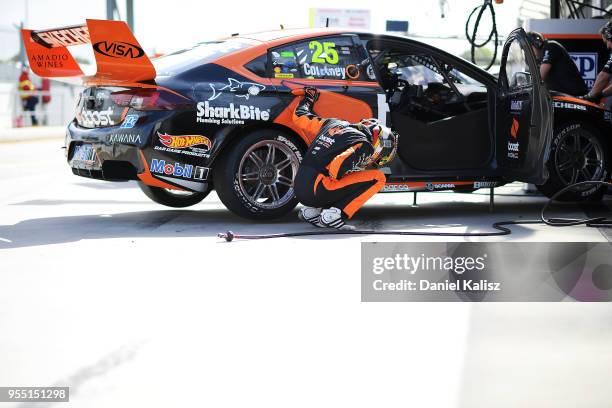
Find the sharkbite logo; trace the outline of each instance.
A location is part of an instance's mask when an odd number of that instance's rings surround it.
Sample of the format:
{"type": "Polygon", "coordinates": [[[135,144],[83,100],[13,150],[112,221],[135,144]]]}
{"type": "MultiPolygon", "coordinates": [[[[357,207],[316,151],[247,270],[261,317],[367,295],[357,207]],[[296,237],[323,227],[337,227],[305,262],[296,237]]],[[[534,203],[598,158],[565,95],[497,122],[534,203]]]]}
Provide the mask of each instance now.
{"type": "Polygon", "coordinates": [[[227,91],[235,93],[236,96],[248,100],[250,96],[256,96],[265,89],[265,86],[257,83],[249,82],[241,82],[233,78],[228,78],[228,84],[221,87],[215,84],[209,84],[209,85],[213,92],[213,95],[207,100],[211,101],[217,99],[223,92],[227,91]],[[240,93],[236,93],[237,91],[240,93]]]}
{"type": "Polygon", "coordinates": [[[177,149],[181,149],[188,148],[193,146],[204,145],[208,149],[210,149],[212,144],[210,140],[207,137],[199,135],[188,135],[174,136],[166,134],[162,134],[158,132],[158,136],[161,143],[165,146],[169,148],[177,149]]]}
{"type": "Polygon", "coordinates": [[[270,109],[262,110],[258,107],[250,105],[236,105],[230,102],[229,107],[213,106],[210,105],[209,101],[204,102],[198,102],[197,107],[197,122],[202,123],[210,123],[218,125],[223,124],[244,124],[246,120],[253,120],[268,121],[270,118],[270,109]]]}

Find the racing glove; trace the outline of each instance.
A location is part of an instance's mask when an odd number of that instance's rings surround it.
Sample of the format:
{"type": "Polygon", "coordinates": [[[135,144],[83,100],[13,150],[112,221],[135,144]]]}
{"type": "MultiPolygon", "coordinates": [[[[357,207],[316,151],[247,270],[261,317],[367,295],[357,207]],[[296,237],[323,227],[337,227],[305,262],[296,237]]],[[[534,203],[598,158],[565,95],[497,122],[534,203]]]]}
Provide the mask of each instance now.
{"type": "Polygon", "coordinates": [[[296,89],[292,90],[292,94],[298,96],[304,96],[307,101],[312,104],[317,101],[319,97],[319,90],[313,87],[304,87],[306,88],[296,89]]]}
{"type": "Polygon", "coordinates": [[[598,103],[599,103],[600,98],[603,96],[601,93],[597,94],[591,94],[590,92],[585,95],[581,96],[580,99],[583,99],[589,102],[598,103]]]}

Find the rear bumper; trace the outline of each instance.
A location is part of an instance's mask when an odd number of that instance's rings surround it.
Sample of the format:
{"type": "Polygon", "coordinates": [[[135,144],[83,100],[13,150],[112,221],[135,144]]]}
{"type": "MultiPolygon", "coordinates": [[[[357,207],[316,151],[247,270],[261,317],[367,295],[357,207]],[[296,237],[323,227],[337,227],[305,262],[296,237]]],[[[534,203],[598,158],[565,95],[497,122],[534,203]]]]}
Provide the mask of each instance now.
{"type": "Polygon", "coordinates": [[[118,127],[90,129],[79,127],[74,120],[67,126],[65,141],[65,150],[68,163],[75,175],[109,181],[119,181],[138,180],[138,174],[145,170],[139,151],[145,147],[149,135],[144,135],[142,131],[135,133],[132,139],[135,143],[126,144],[112,142],[111,136],[117,133],[118,127]],[[89,161],[75,160],[75,153],[78,147],[85,144],[91,144],[95,153],[93,160],[89,161]]]}
{"type": "Polygon", "coordinates": [[[141,113],[138,125],[128,129],[115,126],[96,128],[83,128],[73,121],[67,127],[65,139],[65,149],[67,161],[74,175],[108,181],[121,181],[138,180],[150,186],[171,189],[201,192],[209,190],[208,177],[210,169],[200,162],[201,158],[183,155],[169,150],[160,149],[158,137],[154,135],[164,128],[165,121],[173,112],[162,112],[141,113]]]}

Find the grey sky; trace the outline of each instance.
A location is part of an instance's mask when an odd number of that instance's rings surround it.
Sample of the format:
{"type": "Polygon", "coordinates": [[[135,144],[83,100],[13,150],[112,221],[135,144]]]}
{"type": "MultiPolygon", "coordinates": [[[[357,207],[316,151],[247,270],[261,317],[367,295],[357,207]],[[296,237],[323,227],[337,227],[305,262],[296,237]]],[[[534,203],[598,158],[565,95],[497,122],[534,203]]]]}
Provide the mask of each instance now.
{"type": "MultiPolygon", "coordinates": [[[[135,33],[140,43],[147,51],[168,52],[196,42],[237,32],[250,32],[278,28],[281,23],[288,27],[303,27],[308,25],[308,11],[310,7],[371,9],[372,31],[383,31],[387,19],[410,20],[410,33],[433,36],[463,36],[465,20],[470,10],[483,0],[447,0],[446,19],[440,19],[440,0],[373,1],[369,0],[312,0],[308,2],[289,2],[264,0],[227,2],[217,1],[177,0],[170,1],[148,0],[135,0],[135,33]]],[[[8,58],[18,51],[17,36],[11,28],[14,23],[25,22],[28,28],[41,29],[82,23],[87,18],[105,18],[105,0],[0,0],[0,40],[4,46],[0,48],[0,59],[8,58]]],[[[506,0],[504,4],[496,6],[499,33],[503,36],[516,27],[518,10],[521,0],[506,0]]],[[[429,41],[452,52],[458,53],[468,48],[468,41],[436,41],[429,41]]],[[[122,7],[126,1],[116,0],[122,7]]],[[[483,33],[487,29],[488,23],[483,28],[483,33]]]]}

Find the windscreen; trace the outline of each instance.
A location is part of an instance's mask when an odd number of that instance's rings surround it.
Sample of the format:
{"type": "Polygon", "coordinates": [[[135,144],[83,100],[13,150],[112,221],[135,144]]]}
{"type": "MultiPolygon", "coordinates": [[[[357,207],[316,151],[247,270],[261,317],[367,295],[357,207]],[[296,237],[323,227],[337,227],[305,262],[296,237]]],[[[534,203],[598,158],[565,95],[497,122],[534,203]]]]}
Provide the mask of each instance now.
{"type": "Polygon", "coordinates": [[[207,41],[199,43],[190,48],[183,49],[160,57],[152,60],[158,75],[163,76],[171,76],[203,64],[211,62],[220,57],[248,47],[255,44],[247,39],[227,39],[225,40],[207,41]]]}

